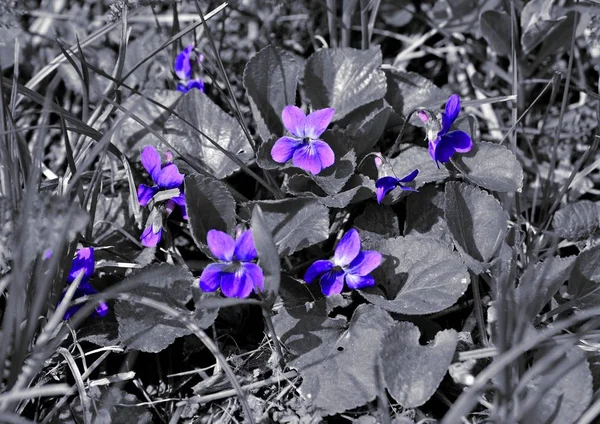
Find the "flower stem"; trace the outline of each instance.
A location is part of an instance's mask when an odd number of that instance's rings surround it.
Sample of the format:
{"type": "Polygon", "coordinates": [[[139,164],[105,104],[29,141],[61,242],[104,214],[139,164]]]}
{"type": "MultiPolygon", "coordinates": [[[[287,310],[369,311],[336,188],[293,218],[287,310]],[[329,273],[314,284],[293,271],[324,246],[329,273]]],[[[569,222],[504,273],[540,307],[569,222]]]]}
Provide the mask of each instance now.
{"type": "Polygon", "coordinates": [[[285,367],[285,363],[284,358],[279,339],[277,338],[275,330],[271,316],[271,310],[263,304],[261,308],[267,329],[275,347],[275,352],[278,360],[278,364],[282,371],[285,367]]]}

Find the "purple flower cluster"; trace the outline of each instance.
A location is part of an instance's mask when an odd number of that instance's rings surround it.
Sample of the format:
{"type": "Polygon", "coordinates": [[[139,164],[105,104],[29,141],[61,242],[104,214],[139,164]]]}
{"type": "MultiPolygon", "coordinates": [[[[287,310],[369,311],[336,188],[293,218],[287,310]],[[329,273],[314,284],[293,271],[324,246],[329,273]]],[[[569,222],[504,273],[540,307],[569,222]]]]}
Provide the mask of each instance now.
{"type": "Polygon", "coordinates": [[[381,264],[382,256],[379,252],[361,250],[361,243],[359,235],[356,229],[351,229],[341,239],[335,249],[333,260],[318,260],[311,265],[307,270],[304,276],[305,283],[310,283],[319,277],[322,292],[327,296],[341,293],[345,284],[351,289],[361,289],[375,285],[375,279],[369,274],[381,264]]]}
{"type": "MultiPolygon", "coordinates": [[[[445,107],[445,112],[441,113],[441,129],[438,124],[439,131],[430,136],[431,131],[428,131],[429,145],[429,154],[439,169],[439,163],[447,163],[455,153],[465,153],[471,150],[472,146],[472,138],[465,132],[460,130],[450,131],[450,129],[459,115],[460,109],[460,98],[457,94],[453,94],[448,100],[445,107]]],[[[418,174],[419,170],[415,170],[408,175],[402,178],[398,178],[395,176],[386,176],[379,178],[376,182],[376,194],[377,202],[382,203],[384,196],[398,186],[401,190],[414,191],[418,190],[403,184],[414,180],[418,174]]],[[[421,110],[417,112],[420,119],[431,128],[432,124],[426,112],[421,110]]]]}
{"type": "Polygon", "coordinates": [[[177,90],[186,93],[194,87],[204,93],[204,84],[201,78],[193,78],[194,65],[198,66],[203,61],[204,57],[195,51],[193,44],[190,44],[179,53],[175,59],[174,64],[174,69],[177,76],[180,80],[177,85],[177,90]]]}
{"type": "MultiPolygon", "coordinates": [[[[94,249],[91,247],[78,249],[76,255],[72,262],[71,268],[66,280],[70,284],[83,272],[83,276],[74,294],[73,300],[84,296],[93,295],[99,293],[91,285],[89,281],[93,274],[95,269],[94,254],[94,249]]],[[[96,308],[92,316],[99,317],[103,317],[107,315],[108,311],[108,306],[105,302],[101,302],[96,308]]],[[[77,312],[83,305],[79,305],[68,308],[63,318],[66,321],[77,312]]],[[[61,302],[66,292],[65,290],[62,295],[61,302]]]]}
{"type": "MultiPolygon", "coordinates": [[[[138,200],[141,206],[145,207],[158,192],[164,190],[179,189],[179,194],[171,199],[167,200],[165,207],[169,215],[177,205],[180,208],[184,219],[187,219],[187,212],[185,195],[181,189],[184,179],[184,175],[180,173],[176,165],[172,162],[172,156],[168,153],[166,165],[162,166],[161,156],[153,146],[146,146],[141,153],[141,162],[147,172],[150,176],[154,184],[151,186],[144,184],[140,184],[137,191],[138,200]]],[[[147,247],[153,247],[157,245],[161,239],[162,235],[162,227],[161,223],[153,223],[145,228],[140,238],[143,245],[147,247]]]]}
{"type": "Polygon", "coordinates": [[[294,166],[316,175],[326,168],[334,164],[335,156],[330,146],[319,138],[325,131],[333,118],[335,111],[331,108],[317,110],[306,116],[302,109],[292,105],[287,105],[282,112],[282,120],[285,127],[292,136],[284,136],[278,139],[271,151],[272,159],[279,163],[287,163],[291,158],[294,166]]]}
{"type": "Polygon", "coordinates": [[[201,289],[206,292],[214,292],[220,287],[223,295],[227,297],[246,298],[254,291],[262,291],[264,277],[261,268],[253,262],[257,257],[257,253],[251,231],[247,230],[238,234],[236,240],[224,232],[216,230],[210,230],[207,235],[207,243],[211,253],[221,262],[208,265],[201,274],[199,284],[201,289]]]}

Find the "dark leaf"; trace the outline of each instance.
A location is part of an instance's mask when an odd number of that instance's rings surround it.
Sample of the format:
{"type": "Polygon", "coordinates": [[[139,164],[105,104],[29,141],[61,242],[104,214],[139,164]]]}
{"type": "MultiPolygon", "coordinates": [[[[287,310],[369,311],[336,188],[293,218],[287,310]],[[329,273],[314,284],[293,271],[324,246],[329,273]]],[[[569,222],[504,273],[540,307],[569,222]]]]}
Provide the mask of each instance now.
{"type": "Polygon", "coordinates": [[[375,364],[383,336],[394,321],[385,311],[370,305],[359,305],[348,325],[346,318],[328,318],[324,300],[315,303],[311,310],[301,306],[290,310],[283,310],[274,318],[276,331],[282,342],[298,357],[288,365],[297,369],[303,378],[299,391],[304,398],[311,400],[314,405],[328,414],[339,413],[362,405],[374,399],[378,391],[375,375],[375,364]]]}
{"type": "MultiPolygon", "coordinates": [[[[451,95],[447,92],[439,88],[429,80],[414,72],[406,72],[399,70],[386,71],[388,91],[385,98],[395,111],[405,119],[411,111],[418,107],[428,108],[434,111],[439,110],[446,102],[451,95]]],[[[410,122],[414,125],[421,127],[425,125],[414,115],[410,122]]]]}
{"type": "Polygon", "coordinates": [[[361,237],[365,245],[372,243],[378,243],[385,239],[400,236],[399,222],[397,217],[391,207],[382,205],[373,204],[369,204],[361,215],[357,217],[354,224],[356,228],[360,229],[361,237]]]}
{"type": "Polygon", "coordinates": [[[511,57],[511,17],[506,13],[493,10],[488,10],[480,15],[480,28],[484,37],[490,46],[499,54],[507,57],[511,57]]]}
{"type": "Polygon", "coordinates": [[[554,11],[552,10],[553,2],[545,0],[532,0],[525,5],[521,13],[521,25],[522,31],[521,40],[521,44],[524,54],[529,54],[542,42],[548,37],[550,31],[567,18],[564,16],[554,16],[554,11]]]}
{"type": "Polygon", "coordinates": [[[369,178],[362,175],[354,174],[340,193],[328,196],[311,178],[305,175],[298,174],[289,178],[284,186],[289,193],[316,199],[325,206],[333,208],[343,208],[349,205],[372,197],[375,190],[374,182],[369,178]]]}
{"type": "Polygon", "coordinates": [[[434,394],[450,365],[457,346],[458,338],[455,330],[447,330],[437,333],[433,342],[423,346],[419,343],[420,333],[418,327],[409,322],[401,322],[396,324],[388,331],[383,339],[380,356],[386,385],[393,398],[401,405],[406,408],[415,408],[425,403],[434,394]]]}
{"type": "Polygon", "coordinates": [[[263,213],[259,205],[255,205],[251,220],[251,229],[254,242],[257,250],[261,268],[264,274],[264,289],[266,293],[274,299],[278,295],[281,277],[281,272],[280,261],[276,246],[271,232],[267,227],[263,213]]]}
{"type": "Polygon", "coordinates": [[[392,111],[391,107],[384,99],[380,99],[366,105],[360,107],[346,116],[339,124],[342,128],[345,128],[345,134],[352,139],[352,146],[358,158],[360,158],[366,153],[372,149],[383,133],[386,128],[387,123],[392,111]]]}
{"type": "MultiPolygon", "coordinates": [[[[143,89],[164,87],[167,80],[171,82],[171,86],[175,88],[175,84],[171,58],[169,54],[169,49],[162,49],[153,55],[152,59],[147,61],[133,72],[125,81],[128,85],[139,89],[143,89]]],[[[128,74],[131,69],[140,62],[145,59],[169,39],[159,31],[147,31],[136,38],[128,44],[127,51],[124,62],[124,74],[128,74]]],[[[136,95],[128,94],[128,99],[136,95]]]]}
{"type": "Polygon", "coordinates": [[[519,311],[523,313],[527,319],[532,320],[552,298],[559,289],[561,285],[567,281],[575,263],[576,257],[572,256],[564,258],[553,257],[541,262],[529,266],[521,278],[519,286],[515,289],[515,296],[519,311]]]}
{"type": "Polygon", "coordinates": [[[574,302],[581,308],[598,306],[600,299],[600,244],[580,253],[576,260],[569,279],[568,288],[568,293],[574,297],[574,302]]]}
{"type": "Polygon", "coordinates": [[[407,204],[406,213],[406,219],[404,233],[405,235],[418,234],[429,236],[438,240],[446,242],[450,246],[453,242],[446,222],[444,216],[445,192],[436,188],[434,184],[429,184],[421,188],[418,196],[413,196],[407,204]]]}
{"type": "Polygon", "coordinates": [[[418,188],[430,182],[440,182],[450,176],[447,168],[442,165],[438,168],[430,156],[427,148],[418,146],[413,144],[400,144],[400,154],[389,161],[395,175],[399,178],[406,176],[416,169],[420,171],[415,181],[415,187],[418,188]]]}
{"type": "Polygon", "coordinates": [[[467,269],[458,256],[449,246],[437,240],[420,235],[393,238],[384,240],[376,247],[369,247],[382,253],[385,259],[381,266],[374,273],[377,284],[373,287],[360,292],[368,301],[389,311],[411,315],[420,315],[438,312],[454,304],[457,300],[467,289],[470,281],[467,269]]]}
{"type": "Polygon", "coordinates": [[[292,277],[286,274],[281,274],[281,284],[279,294],[283,302],[284,308],[289,309],[303,306],[307,303],[310,303],[322,298],[324,296],[321,291],[319,284],[307,284],[301,280],[292,277]]]}
{"type": "Polygon", "coordinates": [[[331,195],[339,193],[350,178],[354,173],[356,162],[356,155],[351,151],[342,157],[336,157],[336,162],[330,167],[323,170],[317,175],[311,175],[311,177],[316,183],[326,194],[331,195]]]}
{"type": "Polygon", "coordinates": [[[470,181],[486,189],[499,192],[508,192],[521,191],[523,184],[523,170],[516,158],[506,147],[496,144],[488,142],[481,142],[473,145],[472,150],[468,153],[454,156],[452,160],[455,165],[465,176],[470,181]]]}
{"type": "Polygon", "coordinates": [[[264,215],[266,227],[270,230],[280,255],[290,255],[299,250],[327,239],[329,235],[329,218],[328,209],[315,200],[303,198],[269,201],[257,201],[246,203],[240,212],[241,216],[245,219],[250,219],[252,208],[256,205],[260,205],[264,215]]]}
{"type": "Polygon", "coordinates": [[[547,384],[547,379],[554,378],[547,391],[543,394],[535,404],[533,409],[520,421],[535,424],[546,424],[550,423],[561,424],[571,424],[576,422],[589,405],[592,399],[592,376],[584,354],[580,348],[575,346],[559,357],[549,362],[548,355],[554,355],[552,350],[546,351],[547,355],[543,355],[537,351],[535,365],[542,361],[546,363],[542,368],[549,371],[543,375],[532,376],[532,382],[527,385],[528,391],[528,396],[536,396],[540,386],[547,384]],[[552,370],[571,360],[579,360],[579,364],[563,375],[556,377],[552,374],[552,370]]]}
{"type": "Polygon", "coordinates": [[[445,217],[456,246],[471,269],[476,273],[482,273],[499,249],[507,231],[507,223],[508,217],[500,204],[494,197],[478,188],[462,183],[448,182],[445,189],[445,217]]]}
{"type": "Polygon", "coordinates": [[[256,162],[261,168],[269,170],[284,167],[284,165],[274,161],[271,155],[271,152],[275,143],[281,137],[275,136],[265,142],[261,143],[258,149],[256,162]]]}
{"type": "Polygon", "coordinates": [[[553,227],[558,235],[568,240],[578,240],[589,236],[595,233],[600,225],[600,210],[594,202],[587,200],[583,200],[566,206],[555,213],[553,220],[553,227]]]}
{"type": "Polygon", "coordinates": [[[205,248],[207,233],[212,229],[223,231],[231,235],[234,233],[236,220],[235,215],[235,202],[226,186],[220,181],[205,175],[195,174],[190,174],[185,179],[185,187],[186,199],[189,223],[192,236],[197,245],[201,248],[205,248]]]}
{"type": "Polygon", "coordinates": [[[382,98],[386,91],[385,75],[380,69],[382,62],[381,50],[377,47],[365,51],[349,48],[321,49],[310,56],[306,64],[304,81],[307,95],[314,110],[329,107],[335,108],[334,120],[339,120],[359,107],[382,98]]]}
{"type": "MultiPolygon", "coordinates": [[[[244,162],[248,160],[254,155],[241,127],[237,121],[222,110],[206,95],[198,90],[194,89],[185,94],[175,108],[176,113],[195,128],[201,131],[209,137],[217,144],[244,162]]],[[[169,143],[183,156],[192,162],[199,161],[218,179],[222,179],[239,170],[239,166],[229,158],[204,136],[177,117],[172,116],[165,122],[165,130],[169,143]]],[[[167,146],[160,147],[167,151],[167,146]]]]}
{"type": "Polygon", "coordinates": [[[246,65],[243,78],[244,86],[248,94],[253,115],[257,125],[258,132],[265,143],[273,134],[283,136],[285,131],[281,119],[281,114],[285,106],[295,104],[296,87],[300,68],[293,55],[281,49],[269,45],[257,53],[246,65]]]}
{"type": "MultiPolygon", "coordinates": [[[[148,352],[159,352],[167,347],[177,338],[192,333],[180,319],[162,313],[153,308],[136,302],[118,301],[115,306],[115,313],[119,326],[119,338],[128,348],[148,352]]],[[[185,307],[186,303],[193,297],[191,289],[194,282],[194,278],[190,271],[182,267],[162,264],[158,265],[151,265],[131,275],[124,282],[131,278],[139,279],[144,277],[144,283],[132,291],[133,294],[149,298],[168,305],[175,309],[188,318],[193,319],[196,324],[204,328],[210,325],[216,316],[216,311],[198,311],[196,316],[185,307]]]]}
{"type": "MultiPolygon", "coordinates": [[[[159,134],[162,134],[165,123],[171,115],[170,109],[173,109],[182,96],[181,92],[173,90],[149,89],[140,91],[144,96],[157,102],[167,108],[166,110],[146,100],[142,95],[131,93],[121,105],[127,110],[134,108],[134,114],[159,134]]],[[[132,159],[137,161],[142,149],[147,145],[157,146],[160,142],[152,133],[130,117],[120,125],[112,139],[115,145],[122,151],[134,153],[132,159]]],[[[124,115],[123,111],[117,111],[117,116],[124,115]]]]}

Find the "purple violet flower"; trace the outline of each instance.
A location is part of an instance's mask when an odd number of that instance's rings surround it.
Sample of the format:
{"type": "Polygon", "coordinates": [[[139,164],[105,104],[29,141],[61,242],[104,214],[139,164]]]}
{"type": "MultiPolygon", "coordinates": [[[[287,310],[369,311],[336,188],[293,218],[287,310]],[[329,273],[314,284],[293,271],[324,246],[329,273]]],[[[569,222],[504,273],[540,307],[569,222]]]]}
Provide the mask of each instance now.
{"type": "Polygon", "coordinates": [[[448,100],[445,107],[445,112],[442,112],[442,125],[435,139],[429,139],[429,153],[439,169],[439,162],[444,163],[448,162],[455,152],[461,153],[465,153],[471,150],[472,146],[472,139],[466,132],[459,130],[449,131],[459,114],[460,110],[460,98],[457,94],[453,94],[448,100]]]}
{"type": "Polygon", "coordinates": [[[339,242],[335,249],[333,260],[317,260],[306,271],[304,277],[305,283],[310,283],[320,276],[320,283],[322,292],[327,296],[341,293],[345,284],[351,289],[361,289],[375,285],[375,279],[369,274],[381,264],[382,256],[379,252],[373,251],[362,251],[360,238],[357,230],[353,228],[346,233],[339,242]]]}
{"type": "Polygon", "coordinates": [[[293,160],[293,165],[315,175],[324,169],[334,164],[335,156],[330,146],[318,138],[325,132],[333,117],[335,112],[333,108],[329,108],[317,110],[306,116],[302,109],[292,105],[287,105],[282,112],[282,120],[285,127],[292,135],[279,138],[273,147],[271,153],[273,160],[279,163],[285,163],[291,159],[293,160]]]}
{"type": "Polygon", "coordinates": [[[162,226],[157,226],[151,225],[146,227],[140,237],[140,240],[143,246],[148,247],[153,247],[157,246],[160,241],[162,237],[162,226]]]}
{"type": "MultiPolygon", "coordinates": [[[[165,166],[161,166],[161,157],[157,150],[152,146],[146,146],[141,153],[141,162],[145,169],[151,177],[155,185],[151,186],[140,184],[137,191],[138,199],[141,206],[146,206],[155,194],[161,190],[167,190],[176,188],[180,188],[184,180],[184,175],[180,173],[176,165],[169,161],[165,166]]],[[[185,195],[180,191],[179,196],[169,199],[182,208],[182,212],[185,220],[187,217],[185,202],[185,195]]]]}
{"type": "Polygon", "coordinates": [[[193,43],[190,44],[179,53],[175,59],[174,64],[174,69],[177,76],[181,81],[177,85],[177,90],[185,93],[194,88],[204,92],[204,82],[199,78],[193,79],[193,67],[194,63],[199,63],[203,61],[203,55],[199,54],[195,54],[195,61],[192,60],[192,53],[195,53],[193,43]]]}
{"type": "MultiPolygon", "coordinates": [[[[82,273],[83,273],[80,283],[73,296],[73,300],[84,296],[93,295],[99,293],[90,285],[89,280],[94,272],[95,267],[94,256],[94,249],[91,247],[80,249],[77,251],[66,281],[70,284],[82,273]]],[[[96,306],[95,311],[92,315],[94,317],[103,317],[107,315],[108,311],[108,306],[105,302],[101,302],[96,306]]],[[[77,312],[83,306],[82,304],[68,308],[64,315],[63,319],[67,320],[77,312]]],[[[67,291],[62,292],[61,301],[67,291]]]]}
{"type": "Polygon", "coordinates": [[[212,254],[222,262],[209,264],[201,274],[199,284],[201,289],[206,292],[213,292],[220,287],[224,296],[228,297],[245,298],[249,296],[253,290],[257,292],[263,290],[263,283],[264,277],[261,269],[257,264],[250,262],[257,258],[257,253],[251,231],[247,230],[238,235],[235,241],[226,233],[216,230],[210,230],[207,235],[207,244],[212,254]]]}
{"type": "Polygon", "coordinates": [[[398,187],[402,190],[409,191],[419,191],[417,189],[401,184],[404,183],[410,182],[415,179],[419,172],[417,169],[412,172],[399,180],[397,177],[391,176],[385,176],[378,179],[375,184],[376,188],[376,192],[377,202],[380,204],[387,193],[398,187]]]}

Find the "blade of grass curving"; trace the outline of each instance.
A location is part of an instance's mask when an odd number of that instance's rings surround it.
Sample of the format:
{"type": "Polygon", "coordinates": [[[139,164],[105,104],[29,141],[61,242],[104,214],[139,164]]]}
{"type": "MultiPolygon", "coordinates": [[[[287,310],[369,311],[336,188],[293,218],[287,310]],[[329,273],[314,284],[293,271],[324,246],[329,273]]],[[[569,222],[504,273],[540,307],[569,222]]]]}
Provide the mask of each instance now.
{"type": "Polygon", "coordinates": [[[558,153],[558,146],[563,125],[564,116],[566,112],[570,89],[570,85],[572,74],[576,36],[577,25],[574,25],[571,36],[571,41],[565,86],[561,103],[558,122],[555,130],[553,146],[549,169],[545,186],[544,187],[541,209],[547,218],[550,215],[547,208],[550,201],[550,193],[556,165],[558,153]]]}
{"type": "MultiPolygon", "coordinates": [[[[600,327],[600,319],[597,318],[600,313],[600,307],[595,307],[580,312],[579,314],[557,322],[551,327],[546,328],[543,330],[522,340],[520,344],[512,347],[503,354],[499,355],[495,359],[490,365],[477,375],[473,384],[461,394],[441,422],[441,424],[453,424],[461,421],[461,417],[468,415],[469,411],[477,404],[479,396],[483,394],[487,387],[489,381],[499,373],[507,366],[509,366],[528,351],[534,348],[544,341],[558,334],[565,329],[587,320],[593,318],[594,329],[600,327]]],[[[578,338],[584,337],[578,333],[578,338]]],[[[591,326],[588,330],[592,330],[591,326]]]]}
{"type": "Polygon", "coordinates": [[[360,0],[360,9],[361,31],[361,49],[365,50],[369,49],[370,40],[369,31],[369,12],[370,0],[360,0]]]}
{"type": "Polygon", "coordinates": [[[219,68],[222,74],[231,98],[235,107],[234,112],[238,117],[238,121],[240,124],[248,141],[254,152],[257,152],[257,147],[243,118],[243,116],[230,82],[228,76],[213,38],[198,0],[194,0],[197,11],[201,19],[204,31],[211,47],[219,68]]]}
{"type": "MultiPolygon", "coordinates": [[[[65,116],[59,115],[61,126],[63,133],[63,138],[65,146],[66,156],[67,160],[67,164],[72,174],[76,173],[77,168],[75,162],[68,132],[68,131],[64,117],[65,116]]],[[[78,184],[76,188],[78,197],[82,203],[84,196],[82,184],[78,184]]],[[[60,192],[62,192],[63,185],[59,185],[60,192]]]]}
{"type": "Polygon", "coordinates": [[[57,353],[64,357],[70,370],[75,382],[80,400],[82,410],[82,414],[83,420],[85,424],[90,424],[90,417],[89,412],[91,401],[90,403],[90,398],[86,394],[84,382],[81,374],[73,357],[69,351],[62,347],[57,348],[57,353]]]}

